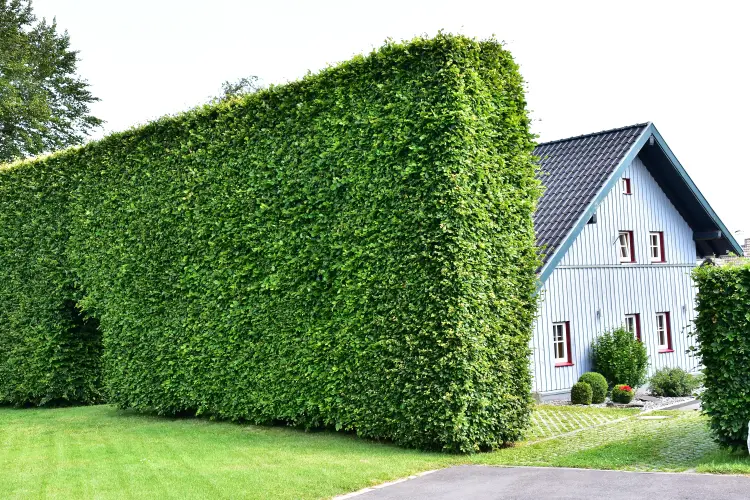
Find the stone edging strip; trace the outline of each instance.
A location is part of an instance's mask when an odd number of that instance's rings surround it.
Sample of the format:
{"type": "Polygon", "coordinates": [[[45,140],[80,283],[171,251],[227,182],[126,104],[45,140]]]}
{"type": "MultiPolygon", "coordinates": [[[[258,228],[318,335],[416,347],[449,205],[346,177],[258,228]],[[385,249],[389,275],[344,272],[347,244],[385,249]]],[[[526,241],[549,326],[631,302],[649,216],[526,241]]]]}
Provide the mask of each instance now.
{"type": "Polygon", "coordinates": [[[698,400],[694,398],[693,399],[676,403],[663,407],[656,409],[659,410],[674,410],[687,406],[694,404],[698,400]]]}
{"type": "Polygon", "coordinates": [[[338,496],[332,498],[332,500],[344,500],[358,496],[368,492],[372,491],[393,485],[413,479],[436,472],[438,470],[430,470],[392,481],[365,488],[354,492],[338,496]]]}

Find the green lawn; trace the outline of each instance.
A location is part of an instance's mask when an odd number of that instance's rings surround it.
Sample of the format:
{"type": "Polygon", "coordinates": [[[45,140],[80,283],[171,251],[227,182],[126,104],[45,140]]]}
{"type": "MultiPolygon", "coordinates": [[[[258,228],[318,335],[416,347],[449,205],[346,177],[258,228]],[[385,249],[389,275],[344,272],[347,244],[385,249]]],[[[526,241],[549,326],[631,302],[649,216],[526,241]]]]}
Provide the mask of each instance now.
{"type": "Polygon", "coordinates": [[[614,469],[716,472],[750,474],[750,459],[718,449],[708,435],[704,419],[694,412],[662,412],[666,420],[640,420],[633,412],[611,409],[586,409],[566,407],[539,407],[526,441],[506,450],[470,456],[453,456],[412,451],[332,432],[307,433],[292,429],[249,426],[196,419],[170,419],[145,416],[117,410],[107,406],[54,409],[0,409],[0,498],[315,498],[328,497],[427,470],[458,464],[565,466],[614,469]],[[574,433],[569,432],[592,425],[597,427],[574,433]]]}

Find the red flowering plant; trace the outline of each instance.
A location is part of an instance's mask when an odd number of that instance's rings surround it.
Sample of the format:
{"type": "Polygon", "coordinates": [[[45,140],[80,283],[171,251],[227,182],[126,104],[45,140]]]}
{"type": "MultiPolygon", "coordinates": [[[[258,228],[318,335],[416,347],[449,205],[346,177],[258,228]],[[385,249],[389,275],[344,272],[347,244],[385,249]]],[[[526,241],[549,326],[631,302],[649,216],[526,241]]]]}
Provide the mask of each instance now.
{"type": "Polygon", "coordinates": [[[614,402],[627,404],[631,402],[635,394],[633,388],[626,384],[620,384],[615,386],[612,390],[612,394],[611,398],[614,402]]]}

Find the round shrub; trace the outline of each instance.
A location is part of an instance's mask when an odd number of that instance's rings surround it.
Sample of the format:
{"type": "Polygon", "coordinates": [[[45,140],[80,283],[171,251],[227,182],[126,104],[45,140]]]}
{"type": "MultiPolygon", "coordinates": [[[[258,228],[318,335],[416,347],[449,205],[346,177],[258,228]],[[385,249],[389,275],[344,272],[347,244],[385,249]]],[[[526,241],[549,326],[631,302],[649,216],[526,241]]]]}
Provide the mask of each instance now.
{"type": "Polygon", "coordinates": [[[623,383],[633,387],[641,386],[646,381],[648,358],[645,345],[634,337],[633,334],[621,328],[603,333],[592,344],[593,360],[596,371],[604,376],[609,384],[623,383]]]}
{"type": "Polygon", "coordinates": [[[574,404],[586,405],[590,405],[592,401],[592,387],[588,383],[582,382],[578,382],[572,386],[571,393],[571,403],[574,404]]]}
{"type": "Polygon", "coordinates": [[[614,386],[612,390],[612,401],[619,403],[627,404],[631,402],[634,396],[635,392],[633,388],[628,385],[624,384],[620,384],[614,386]]]}
{"type": "Polygon", "coordinates": [[[677,397],[690,396],[695,389],[700,386],[700,378],[690,374],[680,368],[664,368],[656,371],[649,381],[651,395],[658,396],[677,397]]]}
{"type": "Polygon", "coordinates": [[[593,372],[587,372],[582,375],[577,382],[584,382],[591,386],[592,392],[592,403],[595,404],[603,403],[605,401],[608,390],[608,385],[604,376],[599,373],[593,372]]]}

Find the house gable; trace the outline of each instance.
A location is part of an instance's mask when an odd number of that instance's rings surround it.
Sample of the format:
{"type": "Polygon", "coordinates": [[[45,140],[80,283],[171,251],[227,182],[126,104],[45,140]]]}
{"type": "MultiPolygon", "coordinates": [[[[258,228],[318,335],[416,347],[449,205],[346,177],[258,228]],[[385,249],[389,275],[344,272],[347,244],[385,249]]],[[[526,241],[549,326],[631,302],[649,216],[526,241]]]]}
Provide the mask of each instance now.
{"type": "Polygon", "coordinates": [[[699,255],[722,255],[728,252],[742,254],[742,249],[699,191],[653,124],[648,123],[539,145],[534,152],[540,156],[540,179],[550,193],[546,192],[535,215],[538,244],[542,247],[543,264],[539,274],[539,285],[542,286],[566,254],[611,189],[619,182],[624,170],[639,156],[683,217],[693,229],[699,255]],[[582,192],[569,182],[559,182],[567,176],[589,187],[582,192]],[[544,182],[551,165],[551,182],[544,182]],[[594,137],[598,146],[591,148],[589,144],[594,137]],[[592,182],[592,169],[598,181],[592,182]],[[621,136],[622,131],[629,131],[626,137],[621,136]],[[595,192],[591,186],[600,186],[595,192]]]}
{"type": "Polygon", "coordinates": [[[602,201],[595,209],[596,222],[586,224],[560,261],[557,267],[576,266],[595,266],[695,264],[697,259],[693,230],[672,203],[640,159],[636,158],[621,173],[602,201]],[[618,235],[621,231],[632,232],[634,264],[622,264],[619,258],[618,235]],[[662,233],[665,263],[652,263],[650,258],[649,237],[650,232],[662,233]],[[623,194],[623,178],[630,180],[630,194],[623,194]]]}

